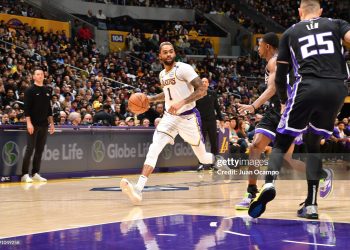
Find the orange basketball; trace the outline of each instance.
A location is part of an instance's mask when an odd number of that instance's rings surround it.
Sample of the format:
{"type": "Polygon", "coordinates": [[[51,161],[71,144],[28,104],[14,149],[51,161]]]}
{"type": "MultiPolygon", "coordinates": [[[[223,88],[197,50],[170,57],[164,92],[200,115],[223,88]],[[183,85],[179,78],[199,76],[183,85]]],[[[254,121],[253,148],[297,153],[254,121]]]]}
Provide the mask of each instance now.
{"type": "Polygon", "coordinates": [[[128,101],[128,106],[131,112],[135,113],[136,114],[141,114],[145,112],[149,109],[149,101],[146,95],[142,93],[136,93],[131,95],[128,101]]]}

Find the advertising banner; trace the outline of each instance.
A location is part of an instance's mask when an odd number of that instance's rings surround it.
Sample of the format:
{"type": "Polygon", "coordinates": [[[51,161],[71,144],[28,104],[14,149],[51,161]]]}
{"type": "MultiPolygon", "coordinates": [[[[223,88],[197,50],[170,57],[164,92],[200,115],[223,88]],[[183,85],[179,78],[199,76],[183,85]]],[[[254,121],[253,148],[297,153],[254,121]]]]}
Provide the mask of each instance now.
{"type": "Polygon", "coordinates": [[[0,20],[4,20],[10,27],[14,28],[18,26],[21,26],[26,23],[30,26],[39,29],[43,27],[45,32],[53,31],[55,34],[55,32],[64,30],[68,38],[69,36],[70,38],[70,25],[68,22],[64,22],[45,19],[27,17],[23,16],[12,15],[6,14],[0,14],[0,20]]]}
{"type": "MultiPolygon", "coordinates": [[[[150,144],[152,140],[153,129],[137,130],[101,130],[92,128],[81,130],[59,130],[54,134],[49,136],[42,157],[41,173],[52,173],[75,172],[98,170],[108,170],[138,168],[142,168],[150,144]]],[[[21,167],[26,147],[26,131],[22,130],[0,130],[0,176],[12,176],[21,174],[21,167]]],[[[157,167],[184,167],[197,166],[198,162],[190,146],[186,143],[178,136],[175,145],[168,145],[160,155],[157,163],[157,167]]]]}

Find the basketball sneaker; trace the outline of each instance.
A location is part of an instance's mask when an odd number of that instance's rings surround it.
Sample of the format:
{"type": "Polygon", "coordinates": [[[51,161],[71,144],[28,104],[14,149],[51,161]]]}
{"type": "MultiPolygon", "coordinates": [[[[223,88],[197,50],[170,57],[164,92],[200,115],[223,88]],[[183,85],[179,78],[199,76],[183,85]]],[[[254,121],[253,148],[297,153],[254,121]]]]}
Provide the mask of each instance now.
{"type": "Polygon", "coordinates": [[[142,195],[141,191],[138,190],[134,184],[130,183],[127,179],[123,178],[120,182],[120,187],[123,193],[125,193],[129,198],[132,202],[132,203],[137,204],[141,202],[142,200],[142,195]]]}
{"type": "Polygon", "coordinates": [[[247,192],[247,194],[246,192],[243,198],[239,203],[235,205],[235,209],[238,210],[247,210],[249,209],[250,201],[251,203],[253,196],[252,198],[252,194],[247,192]]]}
{"type": "Polygon", "coordinates": [[[317,205],[306,205],[305,202],[301,203],[300,206],[302,206],[297,212],[297,216],[302,218],[311,219],[318,219],[318,209],[317,205]]]}
{"type": "Polygon", "coordinates": [[[29,183],[33,182],[33,179],[28,175],[30,174],[26,174],[22,176],[21,181],[22,182],[29,183]]]}
{"type": "Polygon", "coordinates": [[[332,193],[333,187],[333,181],[334,173],[332,169],[328,169],[326,168],[323,170],[327,173],[327,177],[322,179],[321,178],[319,183],[320,189],[320,197],[322,198],[326,198],[332,193]]]}
{"type": "Polygon", "coordinates": [[[250,204],[248,211],[248,213],[251,217],[256,218],[260,217],[264,212],[266,208],[266,204],[274,199],[276,195],[276,191],[274,185],[271,183],[265,183],[260,191],[250,204]]]}
{"type": "Polygon", "coordinates": [[[46,179],[42,177],[37,173],[32,177],[33,181],[42,182],[47,182],[47,179],[46,179]]]}
{"type": "Polygon", "coordinates": [[[229,166],[227,166],[225,158],[220,155],[215,155],[215,159],[214,163],[213,168],[217,170],[222,170],[226,171],[230,170],[229,166]]]}

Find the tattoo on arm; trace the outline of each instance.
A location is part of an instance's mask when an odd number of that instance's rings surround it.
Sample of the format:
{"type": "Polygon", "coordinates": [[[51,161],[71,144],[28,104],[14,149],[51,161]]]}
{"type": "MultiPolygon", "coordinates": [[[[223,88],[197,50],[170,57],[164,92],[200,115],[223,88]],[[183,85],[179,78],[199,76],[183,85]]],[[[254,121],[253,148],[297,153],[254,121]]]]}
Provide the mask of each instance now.
{"type": "Polygon", "coordinates": [[[152,102],[161,102],[165,100],[165,97],[164,92],[161,93],[154,96],[148,96],[149,101],[152,102]]]}
{"type": "Polygon", "coordinates": [[[202,97],[206,95],[207,89],[203,84],[201,79],[199,78],[201,77],[197,77],[190,82],[190,83],[195,89],[195,90],[191,95],[184,99],[185,104],[187,104],[195,101],[202,98],[202,97]]]}

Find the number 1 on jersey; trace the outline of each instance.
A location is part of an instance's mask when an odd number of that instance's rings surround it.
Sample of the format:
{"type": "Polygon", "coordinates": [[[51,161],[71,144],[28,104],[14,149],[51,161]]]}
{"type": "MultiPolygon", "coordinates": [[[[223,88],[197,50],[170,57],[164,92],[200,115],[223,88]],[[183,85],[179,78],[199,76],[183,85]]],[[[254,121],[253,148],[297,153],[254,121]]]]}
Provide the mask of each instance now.
{"type": "Polygon", "coordinates": [[[173,100],[170,92],[170,88],[167,88],[169,96],[169,100],[172,101],[173,100]]]}

